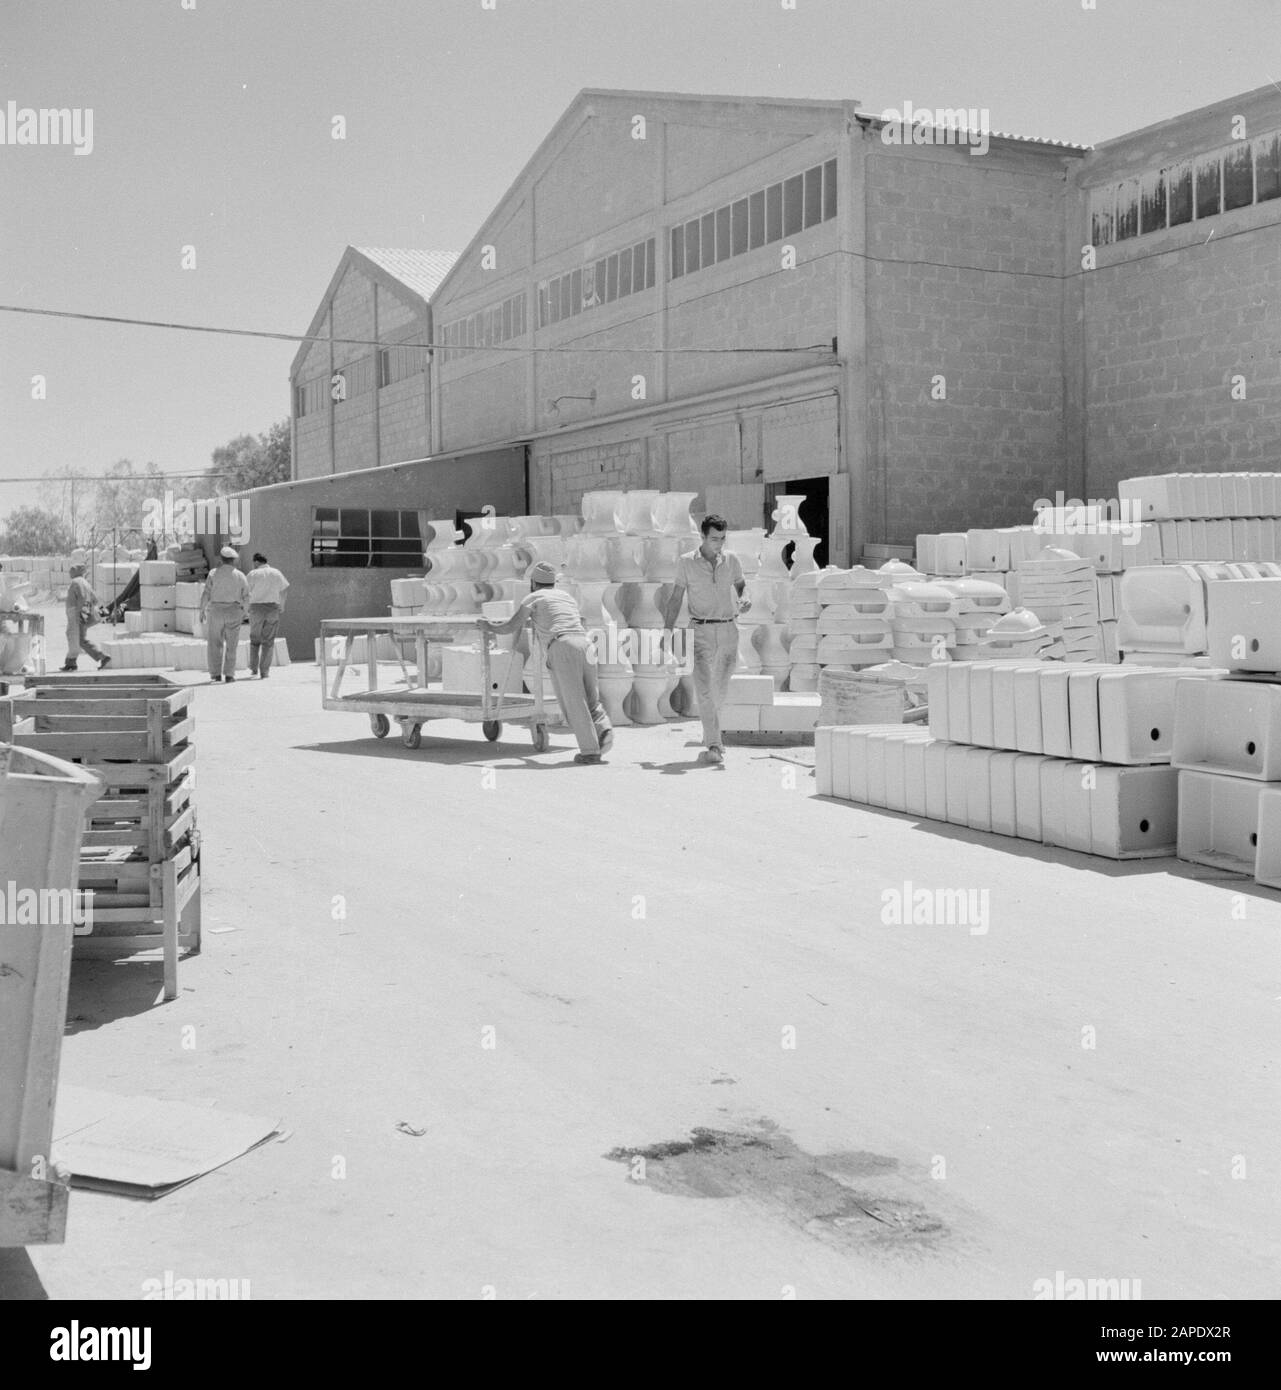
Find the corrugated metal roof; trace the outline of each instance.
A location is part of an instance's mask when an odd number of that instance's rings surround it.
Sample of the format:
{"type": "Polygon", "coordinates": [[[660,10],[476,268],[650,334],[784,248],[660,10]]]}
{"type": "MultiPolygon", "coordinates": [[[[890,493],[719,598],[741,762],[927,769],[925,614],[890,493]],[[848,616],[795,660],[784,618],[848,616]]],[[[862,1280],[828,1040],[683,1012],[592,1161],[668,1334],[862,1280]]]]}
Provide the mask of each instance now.
{"type": "MultiPolygon", "coordinates": [[[[1093,146],[1045,137],[1023,135],[1005,131],[989,130],[989,137],[1086,152],[1092,150],[1093,146]]],[[[861,110],[856,113],[861,118],[880,124],[887,123],[885,114],[861,110]]],[[[930,114],[924,107],[914,112],[915,119],[930,114]]]]}
{"type": "Polygon", "coordinates": [[[353,248],[393,276],[425,299],[429,299],[458,258],[459,252],[432,251],[403,248],[374,248],[358,247],[353,248]]]}

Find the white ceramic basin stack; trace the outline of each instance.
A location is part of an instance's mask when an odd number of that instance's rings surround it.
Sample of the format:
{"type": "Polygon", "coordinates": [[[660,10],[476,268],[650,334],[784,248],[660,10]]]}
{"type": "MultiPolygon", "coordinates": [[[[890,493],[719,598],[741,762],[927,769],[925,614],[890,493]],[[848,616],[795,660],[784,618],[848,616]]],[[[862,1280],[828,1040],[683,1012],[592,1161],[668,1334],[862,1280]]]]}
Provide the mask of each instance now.
{"type": "Polygon", "coordinates": [[[894,639],[888,618],[890,609],[889,591],[878,582],[878,572],[857,566],[849,570],[829,569],[817,575],[816,585],[819,613],[815,629],[817,638],[816,663],[820,669],[832,668],[853,671],[889,660],[894,639]]]}
{"type": "Polygon", "coordinates": [[[1056,643],[1053,654],[1067,660],[1102,660],[1104,655],[1099,624],[1100,619],[1097,587],[1094,568],[1088,559],[1062,547],[1045,547],[1035,559],[1022,561],[1018,567],[1018,590],[1020,605],[1036,614],[1056,643]]]}

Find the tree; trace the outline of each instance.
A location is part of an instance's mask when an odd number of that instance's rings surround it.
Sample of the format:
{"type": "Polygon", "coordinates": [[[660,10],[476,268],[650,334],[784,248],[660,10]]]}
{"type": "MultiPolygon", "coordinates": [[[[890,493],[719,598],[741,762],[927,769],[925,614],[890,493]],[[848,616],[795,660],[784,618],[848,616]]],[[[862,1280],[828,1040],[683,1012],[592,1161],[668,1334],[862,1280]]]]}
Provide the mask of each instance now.
{"type": "Polygon", "coordinates": [[[99,537],[113,532],[122,540],[133,533],[141,533],[147,511],[146,503],[149,498],[162,498],[166,489],[172,489],[173,480],[165,477],[156,463],[148,463],[142,473],[136,473],[130,460],[122,459],[105,469],[106,477],[90,485],[92,489],[88,520],[94,532],[99,537]]]}
{"type": "Polygon", "coordinates": [[[291,480],[290,422],[286,419],[273,424],[266,433],[258,435],[244,434],[215,449],[212,455],[212,465],[207,474],[217,496],[291,480]]]}
{"type": "Polygon", "coordinates": [[[56,513],[38,507],[23,507],[16,509],[9,514],[4,535],[0,542],[0,552],[17,555],[50,555],[65,554],[74,548],[74,542],[68,529],[56,513]]]}

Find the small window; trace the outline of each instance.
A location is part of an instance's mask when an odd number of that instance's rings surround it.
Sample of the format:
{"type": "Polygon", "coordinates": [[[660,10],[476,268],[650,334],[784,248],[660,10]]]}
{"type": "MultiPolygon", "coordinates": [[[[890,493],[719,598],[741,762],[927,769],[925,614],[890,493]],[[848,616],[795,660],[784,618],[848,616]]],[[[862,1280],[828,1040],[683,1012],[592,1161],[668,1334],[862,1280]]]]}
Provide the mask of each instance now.
{"type": "Polygon", "coordinates": [[[700,219],[700,232],[701,264],[705,268],[715,264],[715,213],[707,213],[700,219]]]}
{"type": "Polygon", "coordinates": [[[524,336],[526,329],[526,303],[525,294],[522,292],[516,299],[518,325],[516,330],[517,336],[524,336]]]}
{"type": "Polygon", "coordinates": [[[399,537],[399,511],[389,509],[375,509],[370,512],[369,516],[370,520],[369,533],[372,537],[399,537]]]}
{"type": "Polygon", "coordinates": [[[1196,217],[1201,219],[1218,215],[1221,210],[1221,171],[1219,155],[1198,162],[1196,168],[1196,217]]]}
{"type": "Polygon", "coordinates": [[[784,184],[784,202],[783,235],[790,236],[803,229],[803,175],[798,175],[786,180],[784,184]]]}
{"type": "Polygon", "coordinates": [[[1166,188],[1163,170],[1156,174],[1145,177],[1141,182],[1140,211],[1140,227],[1141,235],[1164,229],[1166,225],[1166,188]]]}
{"type": "Polygon", "coordinates": [[[1091,245],[1098,246],[1110,244],[1113,239],[1113,211],[1111,206],[1099,206],[1092,211],[1091,228],[1091,245]]]}
{"type": "Polygon", "coordinates": [[[608,256],[606,274],[606,302],[614,302],[618,296],[618,255],[608,256]]]}
{"type": "Polygon", "coordinates": [[[1255,143],[1255,171],[1256,201],[1261,203],[1281,196],[1281,133],[1265,137],[1255,143]]]}
{"type": "Polygon", "coordinates": [[[804,227],[808,228],[822,221],[822,166],[815,166],[804,173],[804,227]]]}
{"type": "Polygon", "coordinates": [[[559,284],[558,280],[551,280],[548,287],[549,301],[550,323],[555,324],[560,321],[560,301],[559,284]]]}
{"type": "Polygon", "coordinates": [[[1252,152],[1248,142],[1241,140],[1225,154],[1223,169],[1223,197],[1225,211],[1251,205],[1254,201],[1252,152]]]}
{"type": "Polygon", "coordinates": [[[701,267],[700,246],[700,224],[697,219],[685,224],[684,229],[684,246],[685,261],[687,273],[697,272],[701,267]]]}
{"type": "Polygon", "coordinates": [[[298,417],[303,417],[306,413],[306,402],[305,389],[301,386],[295,386],[294,398],[295,414],[298,417]]]}
{"type": "Polygon", "coordinates": [[[594,305],[604,305],[607,285],[607,258],[602,258],[595,263],[594,289],[594,305]]]}
{"type": "Polygon", "coordinates": [[[684,273],[684,256],[685,230],[684,226],[671,228],[670,271],[670,278],[680,278],[684,273]]]}
{"type": "Polygon", "coordinates": [[[559,286],[560,290],[560,316],[562,320],[569,318],[574,311],[571,294],[571,276],[565,275],[560,278],[559,286]]]}
{"type": "Polygon", "coordinates": [[[748,207],[748,199],[744,198],[732,204],[732,254],[736,256],[745,253],[749,248],[748,207]]]}
{"type": "Polygon", "coordinates": [[[509,300],[502,305],[502,340],[506,341],[513,336],[513,313],[514,305],[513,301],[509,300]]]}
{"type": "Polygon", "coordinates": [[[826,162],[823,168],[823,220],[829,220],[837,216],[837,161],[833,159],[826,162]]]}
{"type": "Polygon", "coordinates": [[[653,237],[646,241],[646,288],[653,288],[655,283],[655,269],[656,241],[653,237]]]}
{"type": "Polygon", "coordinates": [[[630,246],[619,253],[619,298],[630,295],[632,291],[632,252],[630,246]]]}
{"type": "Polygon", "coordinates": [[[646,278],[646,242],[640,242],[633,249],[633,291],[638,292],[649,287],[646,278]]]}
{"type": "Polygon", "coordinates": [[[572,272],[571,279],[571,299],[572,313],[577,314],[582,312],[583,306],[583,274],[581,268],[572,272]]]}
{"type": "Polygon", "coordinates": [[[766,244],[782,239],[783,234],[783,184],[777,183],[766,189],[766,244]]]}
{"type": "Polygon", "coordinates": [[[729,258],[731,254],[731,207],[727,205],[716,210],[715,219],[716,261],[719,262],[729,258]]]}
{"type": "Polygon", "coordinates": [[[765,194],[763,190],[751,195],[749,215],[749,243],[750,249],[757,249],[765,243],[765,194]]]}
{"type": "Polygon", "coordinates": [[[540,283],[538,287],[538,321],[539,327],[545,327],[549,322],[549,310],[546,283],[540,283]]]}
{"type": "Polygon", "coordinates": [[[378,384],[380,388],[392,383],[391,366],[391,349],[378,349],[378,384]]]}
{"type": "Polygon", "coordinates": [[[1130,179],[1119,185],[1116,191],[1116,212],[1115,235],[1117,241],[1133,238],[1138,234],[1138,179],[1130,179]]]}
{"type": "Polygon", "coordinates": [[[1193,192],[1192,167],[1190,162],[1184,162],[1165,171],[1167,190],[1168,216],[1168,225],[1172,227],[1190,222],[1193,216],[1193,192]]]}

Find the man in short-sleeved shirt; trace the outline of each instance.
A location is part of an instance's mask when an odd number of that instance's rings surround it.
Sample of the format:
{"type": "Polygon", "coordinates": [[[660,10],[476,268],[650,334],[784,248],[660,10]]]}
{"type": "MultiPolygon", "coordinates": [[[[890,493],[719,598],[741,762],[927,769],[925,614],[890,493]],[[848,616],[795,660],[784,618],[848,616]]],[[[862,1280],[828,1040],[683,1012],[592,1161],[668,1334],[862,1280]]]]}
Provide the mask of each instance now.
{"type": "Polygon", "coordinates": [[[234,548],[225,545],[220,552],[221,563],[207,578],[201,599],[200,616],[206,627],[207,657],[210,678],[214,683],[235,681],[236,654],[240,636],[240,630],[248,605],[249,586],[244,574],[235,565],[238,555],[234,548]]]}
{"type": "Polygon", "coordinates": [[[254,563],[247,576],[250,630],[249,673],[266,680],[272,662],[279,619],[283,611],[286,590],[290,587],[289,582],[279,570],[267,563],[267,557],[259,552],[253,556],[254,563]]]}
{"type": "Polygon", "coordinates": [[[725,519],[714,514],[705,517],[701,525],[703,543],[695,550],[681,556],[677,566],[676,583],[664,609],[664,627],[670,630],[678,617],[684,597],[688,592],[690,621],[693,631],[693,679],[704,736],[704,760],[714,764],[724,763],[719,714],[738,660],[738,631],[735,617],[749,608],[751,602],[744,597],[745,583],[741,563],[735,554],[723,552],[728,527],[725,519]]]}

